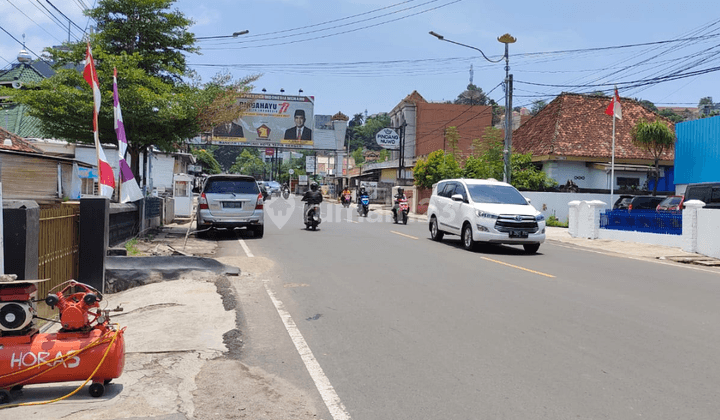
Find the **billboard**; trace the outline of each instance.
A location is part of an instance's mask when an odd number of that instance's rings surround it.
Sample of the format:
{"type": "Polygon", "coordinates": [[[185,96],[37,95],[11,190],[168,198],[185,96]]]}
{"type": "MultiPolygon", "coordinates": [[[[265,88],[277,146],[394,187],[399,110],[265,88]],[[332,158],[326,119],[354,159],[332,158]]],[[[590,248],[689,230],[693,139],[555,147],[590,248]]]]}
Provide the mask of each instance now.
{"type": "Polygon", "coordinates": [[[248,94],[240,101],[246,103],[246,111],[238,119],[218,126],[213,129],[210,143],[217,145],[228,145],[306,149],[314,149],[313,134],[314,97],[304,96],[274,95],[258,94],[248,94]]]}

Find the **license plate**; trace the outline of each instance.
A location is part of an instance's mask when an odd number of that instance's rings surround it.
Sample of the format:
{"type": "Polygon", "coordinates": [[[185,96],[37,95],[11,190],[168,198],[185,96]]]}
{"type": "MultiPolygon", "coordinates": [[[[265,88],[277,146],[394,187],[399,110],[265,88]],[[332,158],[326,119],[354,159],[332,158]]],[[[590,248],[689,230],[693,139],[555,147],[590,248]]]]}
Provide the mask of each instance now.
{"type": "Polygon", "coordinates": [[[522,231],[511,231],[509,236],[512,238],[527,238],[528,236],[528,232],[522,231]]]}
{"type": "Polygon", "coordinates": [[[240,202],[223,202],[223,208],[227,208],[240,209],[242,208],[242,203],[240,202]]]}

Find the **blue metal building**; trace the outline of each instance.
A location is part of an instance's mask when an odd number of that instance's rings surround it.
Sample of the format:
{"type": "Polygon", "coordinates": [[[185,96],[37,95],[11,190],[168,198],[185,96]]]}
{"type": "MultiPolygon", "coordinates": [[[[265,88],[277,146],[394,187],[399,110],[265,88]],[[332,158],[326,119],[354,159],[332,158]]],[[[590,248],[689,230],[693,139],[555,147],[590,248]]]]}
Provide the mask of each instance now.
{"type": "Polygon", "coordinates": [[[675,125],[675,130],[677,139],[675,149],[675,182],[678,192],[683,193],[686,185],[691,183],[706,182],[720,182],[720,116],[713,117],[679,123],[675,125]]]}

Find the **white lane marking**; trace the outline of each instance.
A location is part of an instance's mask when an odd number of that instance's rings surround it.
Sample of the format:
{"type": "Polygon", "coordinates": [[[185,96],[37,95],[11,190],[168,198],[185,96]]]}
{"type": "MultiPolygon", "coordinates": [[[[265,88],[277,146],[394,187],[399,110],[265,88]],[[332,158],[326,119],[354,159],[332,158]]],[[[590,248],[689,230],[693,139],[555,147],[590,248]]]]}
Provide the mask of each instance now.
{"type": "Polygon", "coordinates": [[[248,257],[252,258],[254,256],[247,245],[244,240],[240,239],[238,239],[238,241],[242,247],[248,257]]]}
{"type": "Polygon", "coordinates": [[[296,325],[290,314],[285,310],[284,305],[276,296],[269,286],[268,281],[264,281],[265,288],[283,322],[284,325],[304,363],[316,386],[325,404],[332,416],[334,420],[350,420],[351,418],[347,410],[320,366],[296,325]]]}

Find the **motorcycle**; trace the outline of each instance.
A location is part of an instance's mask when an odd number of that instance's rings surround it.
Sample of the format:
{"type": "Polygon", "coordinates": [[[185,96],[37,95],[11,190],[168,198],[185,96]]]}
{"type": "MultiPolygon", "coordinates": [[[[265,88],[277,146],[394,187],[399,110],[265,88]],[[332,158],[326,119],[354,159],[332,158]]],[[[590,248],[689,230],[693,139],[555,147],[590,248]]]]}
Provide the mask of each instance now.
{"type": "Polygon", "coordinates": [[[290,195],[290,190],[288,186],[286,185],[284,185],[281,192],[283,199],[288,199],[290,195]]]}
{"type": "Polygon", "coordinates": [[[394,223],[399,223],[399,220],[401,220],[403,224],[407,224],[409,210],[409,206],[406,198],[398,199],[398,208],[393,208],[393,219],[394,223]]]}
{"type": "Polygon", "coordinates": [[[357,208],[358,213],[364,217],[367,217],[369,210],[369,196],[367,195],[362,195],[360,198],[360,202],[357,208]]]}
{"type": "Polygon", "coordinates": [[[307,204],[305,210],[305,215],[304,222],[307,229],[316,230],[317,226],[321,223],[320,210],[320,204],[307,204]]]}
{"type": "Polygon", "coordinates": [[[351,194],[347,193],[342,195],[341,200],[343,207],[349,207],[351,200],[351,194]]]}

